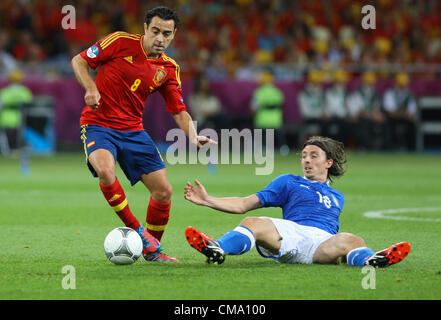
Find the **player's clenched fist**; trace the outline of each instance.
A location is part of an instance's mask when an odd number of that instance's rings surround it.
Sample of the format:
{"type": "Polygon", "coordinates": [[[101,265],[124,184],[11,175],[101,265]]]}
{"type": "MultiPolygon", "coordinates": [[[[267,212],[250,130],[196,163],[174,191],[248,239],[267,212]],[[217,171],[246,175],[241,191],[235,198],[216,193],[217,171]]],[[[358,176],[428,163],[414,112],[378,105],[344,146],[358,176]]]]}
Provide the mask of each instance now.
{"type": "Polygon", "coordinates": [[[99,92],[97,88],[93,88],[95,89],[90,89],[86,90],[85,99],[85,103],[89,106],[94,110],[95,110],[98,108],[99,104],[100,96],[99,92]]]}

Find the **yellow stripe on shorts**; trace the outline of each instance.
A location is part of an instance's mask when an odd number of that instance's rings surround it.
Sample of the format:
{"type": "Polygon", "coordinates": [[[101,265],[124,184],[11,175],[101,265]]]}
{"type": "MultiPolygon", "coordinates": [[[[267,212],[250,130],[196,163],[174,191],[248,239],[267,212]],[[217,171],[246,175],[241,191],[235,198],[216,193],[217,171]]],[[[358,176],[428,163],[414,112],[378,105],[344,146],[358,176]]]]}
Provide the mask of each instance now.
{"type": "Polygon", "coordinates": [[[86,142],[87,137],[86,136],[86,131],[87,125],[82,125],[81,128],[81,140],[83,141],[84,151],[86,160],[86,164],[88,162],[88,158],[86,142]]]}

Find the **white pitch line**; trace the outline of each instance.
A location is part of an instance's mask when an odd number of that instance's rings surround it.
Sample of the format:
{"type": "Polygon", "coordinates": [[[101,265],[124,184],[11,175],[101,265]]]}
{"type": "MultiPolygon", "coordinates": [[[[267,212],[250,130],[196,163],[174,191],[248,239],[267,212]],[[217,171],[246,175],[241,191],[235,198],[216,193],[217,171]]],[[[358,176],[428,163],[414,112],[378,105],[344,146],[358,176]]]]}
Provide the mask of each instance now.
{"type": "Polygon", "coordinates": [[[370,211],[363,213],[363,216],[369,218],[375,218],[395,220],[421,221],[428,222],[441,222],[441,218],[427,218],[417,217],[395,216],[388,216],[387,214],[409,213],[410,212],[428,212],[441,211],[441,207],[425,207],[421,208],[403,208],[391,209],[375,211],[370,211]]]}

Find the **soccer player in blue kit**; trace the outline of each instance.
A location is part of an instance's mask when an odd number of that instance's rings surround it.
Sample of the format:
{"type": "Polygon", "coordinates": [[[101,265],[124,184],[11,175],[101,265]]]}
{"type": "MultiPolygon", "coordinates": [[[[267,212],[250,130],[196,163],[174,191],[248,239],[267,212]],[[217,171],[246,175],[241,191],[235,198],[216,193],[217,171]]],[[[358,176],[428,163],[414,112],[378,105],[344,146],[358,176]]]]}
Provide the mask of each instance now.
{"type": "Polygon", "coordinates": [[[303,177],[289,174],[279,176],[261,191],[246,197],[219,198],[208,195],[204,187],[199,181],[195,180],[197,187],[188,182],[185,188],[185,198],[195,204],[234,214],[244,214],[252,210],[263,207],[282,207],[283,219],[266,217],[247,217],[235,228],[216,240],[193,227],[187,227],[185,231],[186,239],[191,246],[206,256],[208,263],[223,263],[226,255],[244,254],[255,246],[261,256],[274,259],[281,263],[308,263],[335,264],[345,260],[351,266],[371,265],[375,267],[386,267],[399,262],[407,256],[410,250],[410,244],[406,242],[397,243],[386,249],[376,252],[366,246],[362,238],[350,233],[339,233],[339,216],[344,206],[344,195],[330,186],[332,179],[344,175],[346,158],[342,143],[326,137],[315,136],[308,139],[303,145],[301,159],[303,177]]]}

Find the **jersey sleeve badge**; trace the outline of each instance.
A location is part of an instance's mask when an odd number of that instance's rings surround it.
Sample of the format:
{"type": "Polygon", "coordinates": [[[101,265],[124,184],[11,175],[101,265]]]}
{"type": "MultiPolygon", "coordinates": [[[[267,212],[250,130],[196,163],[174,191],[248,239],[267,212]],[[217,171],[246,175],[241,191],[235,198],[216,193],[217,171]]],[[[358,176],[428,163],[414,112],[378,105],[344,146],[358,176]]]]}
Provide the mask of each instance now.
{"type": "Polygon", "coordinates": [[[99,48],[95,45],[93,46],[92,46],[88,49],[86,53],[88,57],[92,59],[97,57],[99,54],[99,48]]]}

